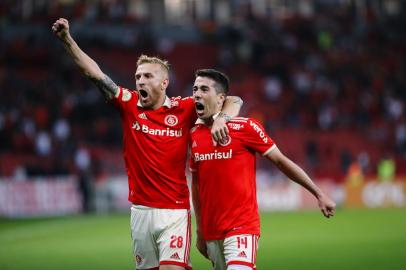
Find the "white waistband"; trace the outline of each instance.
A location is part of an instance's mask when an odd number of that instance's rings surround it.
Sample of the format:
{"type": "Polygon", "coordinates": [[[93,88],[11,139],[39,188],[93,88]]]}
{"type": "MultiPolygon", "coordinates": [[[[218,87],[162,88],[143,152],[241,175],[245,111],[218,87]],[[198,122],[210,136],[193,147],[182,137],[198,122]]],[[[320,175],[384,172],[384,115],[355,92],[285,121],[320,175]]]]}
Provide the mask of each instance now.
{"type": "Polygon", "coordinates": [[[154,208],[142,205],[138,205],[132,204],[131,208],[138,209],[148,210],[149,209],[154,209],[154,208]]]}

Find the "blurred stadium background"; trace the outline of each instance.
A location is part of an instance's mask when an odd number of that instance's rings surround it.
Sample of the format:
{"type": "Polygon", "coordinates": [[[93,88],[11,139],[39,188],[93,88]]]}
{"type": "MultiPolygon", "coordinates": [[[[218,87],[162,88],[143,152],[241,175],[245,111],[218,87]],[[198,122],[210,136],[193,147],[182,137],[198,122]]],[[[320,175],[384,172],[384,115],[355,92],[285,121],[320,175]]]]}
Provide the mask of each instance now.
{"type": "MultiPolygon", "coordinates": [[[[53,0],[2,0],[0,7],[0,269],[110,269],[115,268],[132,269],[128,222],[127,184],[121,150],[121,126],[118,113],[106,104],[96,88],[78,72],[51,30],[52,23],[61,16],[70,20],[72,34],[78,43],[115,82],[128,88],[134,88],[134,73],[138,56],[143,53],[168,59],[172,66],[169,96],[190,95],[196,68],[217,68],[231,76],[231,94],[241,96],[245,103],[241,114],[259,119],[283,151],[307,171],[337,202],[340,208],[336,217],[326,221],[317,213],[315,201],[296,185],[289,183],[269,162],[259,159],[257,169],[258,201],[262,211],[262,234],[258,262],[259,269],[405,269],[406,235],[406,90],[406,25],[405,0],[171,0],[53,0]]],[[[195,249],[192,254],[196,269],[210,269],[195,249]]]]}

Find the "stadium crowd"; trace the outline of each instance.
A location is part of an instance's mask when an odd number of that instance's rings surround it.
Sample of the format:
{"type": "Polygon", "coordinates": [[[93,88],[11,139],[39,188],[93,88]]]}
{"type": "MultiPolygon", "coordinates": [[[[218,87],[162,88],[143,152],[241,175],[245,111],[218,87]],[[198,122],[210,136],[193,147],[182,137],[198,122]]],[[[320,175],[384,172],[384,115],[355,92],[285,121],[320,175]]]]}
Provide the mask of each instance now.
{"type": "MultiPolygon", "coordinates": [[[[381,159],[391,157],[396,161],[398,173],[406,173],[406,96],[405,57],[406,53],[405,6],[402,2],[394,14],[383,14],[369,6],[361,10],[350,4],[334,7],[319,5],[313,14],[304,15],[299,12],[292,12],[282,17],[273,16],[272,9],[264,17],[254,13],[247,0],[233,6],[229,22],[225,23],[211,18],[200,20],[196,18],[187,23],[187,29],[181,25],[163,25],[133,11],[132,1],[114,1],[43,1],[37,5],[24,1],[1,1],[0,6],[0,140],[0,176],[20,178],[31,176],[68,174],[90,169],[97,176],[124,172],[121,150],[121,124],[118,116],[91,83],[81,77],[49,29],[56,18],[67,17],[72,23],[73,33],[84,50],[95,59],[110,77],[125,87],[134,88],[133,74],[138,56],[143,53],[168,59],[172,66],[169,95],[191,95],[195,69],[212,67],[223,71],[231,76],[231,94],[240,96],[244,101],[243,114],[260,119],[281,149],[313,176],[342,181],[351,163],[357,161],[365,174],[375,174],[377,165],[381,159]]],[[[265,163],[259,163],[259,168],[271,170],[265,163]]]]}

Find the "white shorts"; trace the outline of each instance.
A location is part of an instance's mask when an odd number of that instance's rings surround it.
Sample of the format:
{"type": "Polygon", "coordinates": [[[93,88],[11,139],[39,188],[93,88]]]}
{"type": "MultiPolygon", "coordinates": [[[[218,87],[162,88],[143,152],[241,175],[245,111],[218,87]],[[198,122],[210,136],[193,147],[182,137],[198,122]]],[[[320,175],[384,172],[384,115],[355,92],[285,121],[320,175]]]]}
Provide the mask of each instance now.
{"type": "Polygon", "coordinates": [[[228,265],[242,265],[247,266],[253,269],[256,269],[256,258],[258,247],[259,235],[244,234],[242,235],[235,235],[228,237],[223,240],[212,240],[206,242],[207,250],[209,258],[212,262],[214,270],[226,270],[228,265]]]}
{"type": "Polygon", "coordinates": [[[131,208],[131,232],[133,248],[133,253],[137,269],[145,269],[156,268],[160,265],[176,265],[184,267],[187,269],[192,269],[190,259],[191,229],[191,223],[190,210],[182,209],[162,209],[146,207],[146,206],[133,205],[131,208]]]}

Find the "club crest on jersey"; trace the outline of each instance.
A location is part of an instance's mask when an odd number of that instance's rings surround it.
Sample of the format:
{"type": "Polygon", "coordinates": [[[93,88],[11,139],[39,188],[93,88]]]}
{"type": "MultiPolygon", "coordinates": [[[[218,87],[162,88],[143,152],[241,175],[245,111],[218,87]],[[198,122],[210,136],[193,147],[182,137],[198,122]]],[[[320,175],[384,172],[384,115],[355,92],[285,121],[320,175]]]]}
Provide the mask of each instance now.
{"type": "Polygon", "coordinates": [[[122,101],[126,102],[130,100],[132,96],[130,91],[128,89],[124,89],[123,87],[122,91],[123,91],[122,97],[122,101]]]}
{"type": "Polygon", "coordinates": [[[220,141],[219,142],[220,145],[222,146],[226,146],[230,144],[231,142],[231,138],[232,137],[228,136],[226,138],[220,141]]]}
{"type": "Polygon", "coordinates": [[[167,124],[169,126],[175,126],[178,122],[178,118],[174,115],[167,115],[164,120],[165,124],[167,124]]]}

